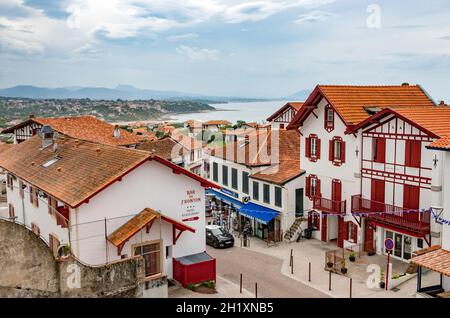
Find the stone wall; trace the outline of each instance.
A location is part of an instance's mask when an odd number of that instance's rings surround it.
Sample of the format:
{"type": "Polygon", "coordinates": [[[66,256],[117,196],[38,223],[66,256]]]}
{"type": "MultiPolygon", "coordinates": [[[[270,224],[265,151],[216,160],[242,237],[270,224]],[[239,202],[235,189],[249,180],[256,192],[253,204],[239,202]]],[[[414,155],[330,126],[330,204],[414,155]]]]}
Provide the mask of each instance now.
{"type": "MultiPolygon", "coordinates": [[[[141,256],[116,262],[104,266],[92,267],[81,263],[72,257],[56,260],[47,245],[36,235],[21,225],[6,221],[0,220],[0,269],[0,297],[126,297],[139,298],[144,296],[144,279],[145,275],[144,268],[144,261],[141,256]]],[[[167,284],[167,280],[161,279],[162,284],[167,284]]]]}

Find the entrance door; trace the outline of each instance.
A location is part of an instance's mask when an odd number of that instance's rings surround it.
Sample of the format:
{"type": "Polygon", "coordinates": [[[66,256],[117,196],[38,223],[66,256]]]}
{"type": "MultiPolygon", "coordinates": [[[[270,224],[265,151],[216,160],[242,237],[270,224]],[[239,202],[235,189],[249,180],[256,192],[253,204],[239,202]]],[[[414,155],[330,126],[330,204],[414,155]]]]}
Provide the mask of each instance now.
{"type": "Polygon", "coordinates": [[[364,251],[369,252],[373,252],[374,250],[374,231],[370,225],[369,224],[368,219],[365,219],[365,225],[364,244],[364,251]]]}
{"type": "Polygon", "coordinates": [[[328,227],[327,226],[328,221],[327,214],[323,213],[322,216],[322,223],[321,236],[321,240],[325,242],[327,242],[328,227]]]}
{"type": "Polygon", "coordinates": [[[298,217],[303,216],[304,212],[304,189],[302,188],[298,188],[300,189],[296,189],[295,194],[295,209],[296,217],[298,217]]]}
{"type": "Polygon", "coordinates": [[[400,258],[402,258],[403,250],[402,246],[403,244],[403,235],[396,233],[395,232],[394,239],[394,255],[400,258]]]}
{"type": "Polygon", "coordinates": [[[377,211],[381,212],[384,211],[385,193],[385,182],[384,180],[372,179],[371,182],[371,210],[373,211],[377,211]]]}
{"type": "Polygon", "coordinates": [[[134,251],[134,255],[142,255],[144,259],[145,271],[145,275],[146,277],[161,273],[161,264],[160,243],[156,242],[135,247],[134,251]]]}

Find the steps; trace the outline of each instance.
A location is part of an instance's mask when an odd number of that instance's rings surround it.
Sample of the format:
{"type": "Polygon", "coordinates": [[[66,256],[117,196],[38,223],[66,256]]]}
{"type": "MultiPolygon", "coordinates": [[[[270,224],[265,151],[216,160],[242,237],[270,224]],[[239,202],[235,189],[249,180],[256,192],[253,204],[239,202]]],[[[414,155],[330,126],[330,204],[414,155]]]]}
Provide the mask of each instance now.
{"type": "Polygon", "coordinates": [[[301,217],[299,219],[298,217],[285,234],[284,237],[285,240],[290,241],[291,241],[297,237],[297,234],[301,228],[300,227],[302,222],[305,221],[305,218],[301,217]]]}

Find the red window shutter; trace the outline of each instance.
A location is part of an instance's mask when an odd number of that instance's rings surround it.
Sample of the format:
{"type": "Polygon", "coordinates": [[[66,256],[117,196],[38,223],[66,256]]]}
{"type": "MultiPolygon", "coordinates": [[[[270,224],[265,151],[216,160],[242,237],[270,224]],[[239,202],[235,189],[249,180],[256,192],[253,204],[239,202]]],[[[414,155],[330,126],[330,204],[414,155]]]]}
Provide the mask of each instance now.
{"type": "Polygon", "coordinates": [[[317,196],[321,196],[321,192],[320,181],[319,179],[316,179],[316,186],[315,195],[317,196]]]}
{"type": "Polygon", "coordinates": [[[354,224],[354,242],[357,243],[358,241],[358,225],[356,224],[354,224]]]}
{"type": "Polygon", "coordinates": [[[312,228],[312,213],[311,210],[308,214],[308,228],[312,228]]]}
{"type": "Polygon", "coordinates": [[[404,201],[402,206],[406,209],[413,209],[411,210],[419,209],[420,203],[420,188],[417,186],[408,185],[404,185],[403,199],[404,201]]]}
{"type": "Polygon", "coordinates": [[[29,191],[30,199],[30,203],[33,204],[34,204],[34,188],[30,186],[30,193],[29,191]]]}
{"type": "Polygon", "coordinates": [[[309,197],[311,196],[311,177],[309,176],[307,176],[305,181],[306,183],[306,188],[305,193],[306,191],[306,196],[309,197]]]}
{"type": "Polygon", "coordinates": [[[320,139],[316,139],[316,158],[319,159],[320,159],[321,147],[321,141],[320,139]]]}
{"type": "Polygon", "coordinates": [[[411,166],[411,140],[406,140],[405,147],[405,166],[411,166]]]}
{"type": "Polygon", "coordinates": [[[345,163],[345,158],[346,160],[345,155],[346,151],[344,150],[346,149],[345,146],[345,142],[343,141],[341,141],[341,149],[340,147],[341,153],[341,162],[344,163],[345,163]]]}
{"type": "Polygon", "coordinates": [[[416,141],[416,140],[411,142],[411,153],[410,166],[419,168],[421,165],[421,141],[416,141]]]}
{"type": "Polygon", "coordinates": [[[330,140],[329,143],[329,159],[330,161],[334,161],[334,140],[330,140]]]}
{"type": "Polygon", "coordinates": [[[35,189],[35,193],[34,198],[36,207],[39,207],[39,193],[37,189],[35,189]]]}
{"type": "Polygon", "coordinates": [[[306,139],[305,137],[305,157],[310,158],[311,154],[310,152],[311,148],[311,138],[307,137],[306,139]]]}
{"type": "Polygon", "coordinates": [[[376,138],[377,146],[376,162],[383,163],[385,163],[386,151],[386,139],[384,138],[376,138]]]}
{"type": "Polygon", "coordinates": [[[410,186],[408,185],[404,185],[403,192],[403,208],[408,209],[410,205],[410,186]]]}

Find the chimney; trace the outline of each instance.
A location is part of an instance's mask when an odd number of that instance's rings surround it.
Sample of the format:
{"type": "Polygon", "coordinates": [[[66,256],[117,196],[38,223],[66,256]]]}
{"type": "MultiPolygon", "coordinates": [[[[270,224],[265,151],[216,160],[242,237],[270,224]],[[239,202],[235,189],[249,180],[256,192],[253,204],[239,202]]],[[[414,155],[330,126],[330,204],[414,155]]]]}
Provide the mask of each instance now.
{"type": "Polygon", "coordinates": [[[43,125],[40,131],[40,135],[42,142],[42,147],[43,149],[51,145],[52,145],[53,142],[54,132],[50,125],[43,125]]]}
{"type": "Polygon", "coordinates": [[[114,132],[113,134],[114,138],[119,139],[121,138],[121,131],[118,125],[117,124],[114,128],[114,132]]]}
{"type": "Polygon", "coordinates": [[[403,84],[402,82],[402,86],[409,86],[409,83],[408,82],[404,82],[403,84]]]}
{"type": "Polygon", "coordinates": [[[439,106],[446,106],[445,101],[440,101],[439,106]]]}
{"type": "Polygon", "coordinates": [[[29,117],[29,119],[31,119],[35,118],[35,115],[34,114],[30,114],[29,117]]]}

